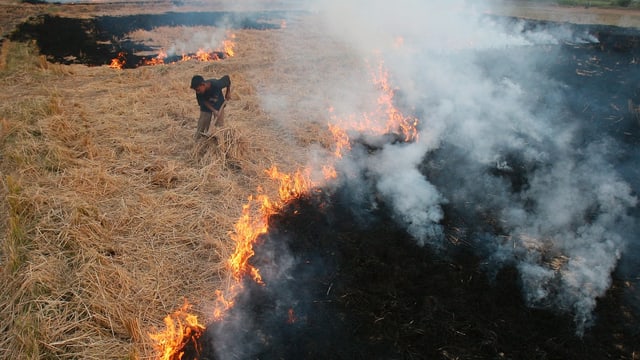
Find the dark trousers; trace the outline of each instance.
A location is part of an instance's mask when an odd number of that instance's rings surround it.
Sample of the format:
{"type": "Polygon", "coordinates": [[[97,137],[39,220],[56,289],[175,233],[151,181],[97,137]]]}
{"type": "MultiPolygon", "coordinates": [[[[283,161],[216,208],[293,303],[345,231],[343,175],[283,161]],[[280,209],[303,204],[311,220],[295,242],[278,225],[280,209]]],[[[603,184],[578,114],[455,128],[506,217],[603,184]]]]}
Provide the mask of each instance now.
{"type": "Polygon", "coordinates": [[[195,137],[197,139],[202,136],[206,136],[208,134],[212,118],[215,117],[214,126],[219,127],[224,126],[224,110],[226,103],[223,103],[220,109],[214,113],[210,112],[201,111],[196,130],[195,137]]]}

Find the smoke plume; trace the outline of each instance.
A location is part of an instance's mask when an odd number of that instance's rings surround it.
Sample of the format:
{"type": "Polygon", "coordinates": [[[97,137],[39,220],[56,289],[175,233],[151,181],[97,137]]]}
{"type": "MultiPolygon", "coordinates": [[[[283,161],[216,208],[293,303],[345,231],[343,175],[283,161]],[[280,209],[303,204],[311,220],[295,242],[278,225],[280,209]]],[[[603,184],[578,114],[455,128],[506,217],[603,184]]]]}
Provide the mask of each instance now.
{"type": "MultiPolygon", "coordinates": [[[[580,52],[578,45],[596,45],[599,40],[586,29],[561,25],[532,26],[530,22],[488,16],[489,6],[480,2],[450,1],[315,0],[305,2],[310,12],[287,19],[287,29],[278,33],[280,49],[273,49],[272,73],[281,74],[270,83],[257,86],[265,108],[274,119],[295,119],[302,123],[327,123],[347,129],[353,146],[336,160],[332,151],[316,148],[309,156],[312,168],[321,173],[321,165],[332,161],[339,174],[339,186],[348,190],[356,219],[366,221],[368,211],[382,205],[393,211],[393,217],[419,245],[446,252],[446,223],[459,227],[493,275],[507,265],[518,270],[523,297],[530,306],[547,308],[574,315],[577,335],[583,334],[592,322],[597,299],[605,294],[612,281],[612,273],[618,269],[631,272],[638,267],[633,255],[638,249],[636,211],[638,183],[633,150],[619,138],[621,130],[601,121],[613,112],[609,103],[640,95],[620,80],[607,85],[597,83],[604,66],[590,54],[580,52]],[[389,137],[372,135],[365,127],[349,126],[365,117],[371,127],[383,127],[388,118],[375,116],[381,87],[370,79],[384,71],[395,92],[394,102],[403,112],[418,119],[419,136],[414,141],[390,141],[389,137]],[[597,74],[590,83],[579,76],[597,74]],[[304,91],[290,83],[305,84],[304,91]]],[[[279,290],[285,288],[299,259],[288,261],[285,271],[276,266],[268,270],[279,290]]],[[[278,256],[286,258],[287,249],[278,249],[278,256]]],[[[619,126],[631,122],[627,113],[619,126]]]]}
{"type": "MultiPolygon", "coordinates": [[[[325,0],[312,3],[312,9],[322,20],[320,29],[328,37],[357,53],[365,64],[383,62],[397,91],[396,102],[420,119],[420,135],[416,142],[385,143],[373,153],[356,147],[337,164],[345,182],[355,189],[373,189],[377,193],[368,197],[360,191],[353,191],[365,208],[381,200],[394,211],[396,218],[422,246],[443,247],[443,206],[450,208],[470,226],[467,232],[477,248],[488,260],[490,272],[509,264],[519,269],[523,294],[531,306],[549,307],[574,314],[578,334],[589,326],[597,298],[605,293],[611,282],[611,275],[630,242],[637,241],[629,231],[633,222],[628,212],[636,205],[635,191],[618,169],[620,145],[618,140],[598,130],[584,113],[578,112],[572,98],[583,96],[572,85],[554,76],[553,67],[562,58],[561,44],[593,44],[598,40],[586,31],[577,31],[565,26],[529,27],[522,21],[501,21],[482,14],[488,7],[477,2],[471,4],[461,1],[340,1],[325,0]],[[493,218],[491,229],[478,219],[493,218]],[[363,188],[357,182],[368,182],[363,188]]],[[[319,110],[328,102],[333,106],[337,118],[349,119],[350,114],[368,114],[366,104],[376,99],[376,89],[361,86],[364,76],[352,68],[353,62],[347,62],[348,72],[337,63],[338,69],[323,69],[322,73],[305,73],[307,79],[319,79],[316,97],[327,101],[315,104],[319,110]]],[[[299,52],[295,60],[302,64],[319,58],[299,52]]]]}

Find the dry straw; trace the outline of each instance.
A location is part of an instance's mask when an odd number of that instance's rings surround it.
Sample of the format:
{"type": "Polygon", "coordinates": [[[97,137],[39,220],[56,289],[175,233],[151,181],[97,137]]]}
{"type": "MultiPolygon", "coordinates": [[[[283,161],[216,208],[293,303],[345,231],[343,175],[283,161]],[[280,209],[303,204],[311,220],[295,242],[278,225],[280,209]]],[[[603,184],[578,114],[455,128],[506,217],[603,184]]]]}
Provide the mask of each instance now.
{"type": "MultiPolygon", "coordinates": [[[[247,198],[260,186],[268,193],[277,189],[264,170],[275,164],[285,171],[292,171],[304,163],[304,148],[322,136],[300,130],[302,126],[283,127],[283,121],[297,124],[294,118],[276,122],[263,110],[255,88],[276,80],[259,49],[277,46],[275,34],[246,30],[236,32],[236,57],[209,63],[193,61],[117,71],[108,67],[64,66],[46,61],[31,44],[3,42],[0,60],[0,136],[3,212],[0,287],[0,356],[6,359],[98,359],[153,358],[155,349],[147,333],[163,326],[162,319],[188,299],[197,313],[210,308],[215,290],[222,289],[228,280],[226,262],[235,247],[229,236],[247,198]],[[194,73],[210,77],[229,74],[233,83],[232,97],[227,106],[226,127],[212,129],[213,137],[197,142],[193,140],[198,111],[189,81],[194,73]]],[[[206,321],[207,313],[198,313],[206,321]]]]}
{"type": "MultiPolygon", "coordinates": [[[[110,68],[52,64],[39,55],[35,45],[3,41],[0,51],[0,199],[0,233],[0,356],[4,359],[152,359],[155,354],[148,332],[163,327],[162,319],[188,299],[205,320],[216,290],[223,288],[229,279],[225,263],[234,248],[229,236],[246,200],[260,186],[268,193],[275,193],[275,187],[263,170],[277,164],[282,171],[292,171],[305,162],[304,154],[307,146],[330,146],[331,140],[324,126],[327,115],[317,101],[324,96],[315,92],[323,82],[322,74],[342,71],[348,79],[356,61],[338,44],[329,44],[314,24],[301,22],[304,26],[287,25],[287,30],[244,30],[236,32],[236,56],[214,63],[187,62],[118,71],[110,68]],[[233,83],[232,99],[228,102],[225,128],[214,129],[214,137],[198,143],[193,140],[198,110],[188,84],[192,74],[214,77],[229,73],[233,83]],[[288,94],[289,110],[276,112],[264,110],[258,95],[264,91],[274,94],[288,94]]],[[[134,1],[116,4],[59,6],[53,8],[61,15],[89,16],[97,9],[119,15],[154,11],[160,3],[172,10],[174,1],[151,2],[142,9],[134,1]]],[[[184,29],[154,29],[156,44],[170,44],[174,37],[185,35],[184,29]]],[[[51,5],[20,6],[13,11],[47,11],[51,5]]],[[[227,1],[201,1],[197,10],[227,1]]],[[[267,1],[262,3],[271,8],[289,2],[267,1]]],[[[207,33],[217,29],[196,29],[207,33]]],[[[246,6],[256,1],[240,1],[246,6]]]]}

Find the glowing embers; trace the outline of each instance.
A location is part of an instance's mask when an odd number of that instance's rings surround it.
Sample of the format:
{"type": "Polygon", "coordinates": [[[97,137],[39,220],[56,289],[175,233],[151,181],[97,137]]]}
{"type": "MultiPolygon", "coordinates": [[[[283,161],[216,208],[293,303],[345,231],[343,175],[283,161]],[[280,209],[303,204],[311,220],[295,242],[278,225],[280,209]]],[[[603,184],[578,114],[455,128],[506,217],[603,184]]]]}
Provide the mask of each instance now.
{"type": "Polygon", "coordinates": [[[153,57],[140,57],[129,54],[123,51],[119,52],[117,56],[111,60],[109,67],[114,69],[133,68],[141,66],[149,66],[167,64],[185,61],[200,61],[207,62],[220,60],[234,56],[235,52],[235,42],[234,44],[235,34],[229,34],[228,39],[224,40],[218,49],[208,49],[202,48],[193,53],[184,53],[180,55],[175,54],[169,55],[165,50],[161,50],[153,57]]]}

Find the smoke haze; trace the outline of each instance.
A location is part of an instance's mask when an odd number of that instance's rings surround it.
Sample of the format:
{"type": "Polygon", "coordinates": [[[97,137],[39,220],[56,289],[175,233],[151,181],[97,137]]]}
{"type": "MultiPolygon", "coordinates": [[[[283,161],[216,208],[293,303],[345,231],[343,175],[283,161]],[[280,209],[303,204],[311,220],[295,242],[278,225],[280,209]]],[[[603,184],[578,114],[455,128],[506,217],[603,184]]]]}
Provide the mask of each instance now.
{"type": "MultiPolygon", "coordinates": [[[[487,5],[478,2],[444,1],[319,0],[306,2],[310,12],[304,16],[287,19],[287,28],[277,32],[280,48],[274,51],[273,82],[257,86],[265,108],[274,119],[294,118],[301,123],[331,123],[347,129],[354,147],[337,161],[329,149],[315,148],[308,158],[313,169],[320,173],[320,165],[333,162],[339,174],[339,186],[348,189],[358,218],[382,203],[394,212],[394,219],[422,246],[446,251],[446,229],[442,222],[466,224],[463,232],[478,254],[486,260],[488,274],[495,274],[506,265],[518,269],[523,296],[530,306],[550,308],[574,315],[577,335],[590,328],[597,299],[609,289],[612,273],[619,267],[629,272],[638,271],[633,252],[639,251],[636,220],[631,216],[637,206],[634,153],[602,119],[610,110],[589,96],[616,99],[624,103],[629,96],[628,85],[600,90],[597,82],[588,92],[575,77],[581,70],[588,74],[599,63],[590,56],[571,49],[570,44],[595,44],[598,40],[588,32],[560,25],[535,27],[523,22],[486,16],[487,5]],[[419,138],[414,142],[389,141],[356,126],[365,116],[371,127],[383,127],[387,116],[375,117],[381,87],[371,79],[387,71],[396,96],[394,102],[408,116],[415,116],[419,122],[419,138]]],[[[273,283],[285,283],[294,260],[286,260],[287,269],[268,268],[273,283]]],[[[281,259],[288,258],[284,248],[277,251],[281,259]]]]}
{"type": "MultiPolygon", "coordinates": [[[[300,77],[315,82],[315,93],[307,95],[307,109],[324,112],[329,105],[334,109],[330,119],[339,119],[341,125],[368,113],[380,90],[370,85],[372,64],[383,63],[397,92],[395,101],[420,119],[420,137],[416,142],[385,144],[373,153],[355,148],[336,164],[344,182],[357,190],[359,181],[371,182],[363,188],[375,188],[376,196],[354,191],[360,202],[384,201],[396,213],[396,218],[420,244],[440,248],[443,244],[443,205],[451,208],[471,226],[467,231],[475,246],[489,261],[489,271],[497,271],[501,266],[512,265],[519,270],[524,295],[530,306],[548,306],[574,314],[578,334],[589,326],[597,299],[610,287],[611,275],[629,244],[637,241],[629,211],[636,206],[635,192],[613,163],[624,144],[584,123],[592,119],[578,112],[570,97],[582,95],[550,72],[561,57],[559,44],[589,44],[597,41],[590,33],[559,25],[543,28],[527,27],[523,21],[502,22],[482,14],[485,5],[460,1],[322,1],[312,2],[311,8],[321,21],[315,24],[326,37],[312,47],[329,53],[338,47],[349,48],[356,57],[318,66],[317,62],[336,60],[328,55],[313,53],[309,47],[294,49],[290,46],[301,41],[291,34],[283,38],[282,53],[306,72],[300,77]],[[489,216],[500,225],[489,230],[477,220],[489,216]]],[[[265,98],[272,111],[277,111],[279,103],[266,93],[265,98]]]]}

